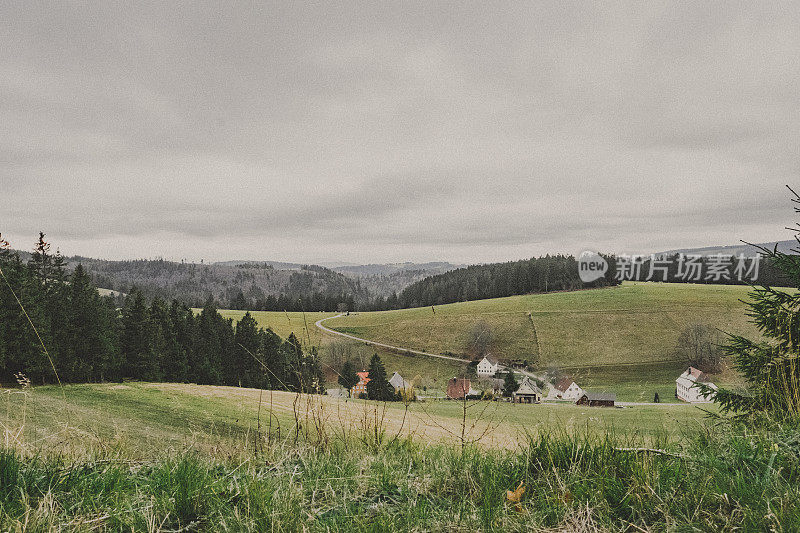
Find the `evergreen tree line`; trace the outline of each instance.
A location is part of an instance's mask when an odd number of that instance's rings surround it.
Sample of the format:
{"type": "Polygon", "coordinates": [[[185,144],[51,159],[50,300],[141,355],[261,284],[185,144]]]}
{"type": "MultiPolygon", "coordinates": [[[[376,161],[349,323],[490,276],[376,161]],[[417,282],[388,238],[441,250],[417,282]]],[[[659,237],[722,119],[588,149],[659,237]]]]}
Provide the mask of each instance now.
{"type": "Polygon", "coordinates": [[[256,311],[281,311],[298,312],[303,311],[310,312],[333,311],[342,309],[353,310],[362,307],[356,303],[354,294],[342,294],[334,295],[317,292],[301,295],[295,295],[281,294],[276,297],[271,295],[259,298],[248,298],[242,290],[227,302],[228,309],[256,311]]]}
{"type": "Polygon", "coordinates": [[[605,257],[609,267],[603,278],[588,284],[583,283],[579,277],[578,262],[573,256],[559,255],[547,255],[542,257],[510,262],[468,266],[421,280],[405,288],[400,294],[376,300],[374,309],[395,309],[436,305],[464,301],[494,298],[523,294],[568,290],[615,285],[619,283],[615,278],[615,263],[613,257],[605,257]]]}
{"type": "Polygon", "coordinates": [[[62,255],[50,253],[50,246],[42,233],[31,257],[26,263],[0,239],[0,268],[3,274],[0,283],[0,382],[10,383],[20,372],[36,383],[54,383],[57,375],[61,382],[74,383],[131,379],[269,388],[319,393],[325,382],[316,350],[306,351],[293,333],[285,341],[269,329],[260,328],[248,312],[238,323],[222,317],[210,299],[198,315],[175,299],[169,304],[157,297],[148,302],[140,290],[131,289],[120,310],[112,297],[100,295],[81,264],[67,275],[62,255]]]}
{"type": "Polygon", "coordinates": [[[664,262],[653,263],[649,257],[645,257],[635,269],[622,267],[623,257],[603,256],[608,264],[608,269],[603,277],[591,283],[583,283],[579,276],[578,262],[573,256],[555,255],[510,262],[468,266],[423,279],[408,286],[397,295],[375,299],[370,309],[381,310],[420,307],[465,301],[504,297],[515,295],[618,285],[621,278],[643,281],[663,281],[671,283],[736,284],[761,284],[769,286],[791,286],[791,281],[775,263],[774,254],[764,253],[755,271],[751,270],[752,261],[749,256],[745,262],[746,272],[737,273],[738,259],[735,255],[725,262],[724,268],[713,268],[714,256],[705,256],[698,259],[695,268],[679,261],[678,253],[663,257],[664,262]]]}

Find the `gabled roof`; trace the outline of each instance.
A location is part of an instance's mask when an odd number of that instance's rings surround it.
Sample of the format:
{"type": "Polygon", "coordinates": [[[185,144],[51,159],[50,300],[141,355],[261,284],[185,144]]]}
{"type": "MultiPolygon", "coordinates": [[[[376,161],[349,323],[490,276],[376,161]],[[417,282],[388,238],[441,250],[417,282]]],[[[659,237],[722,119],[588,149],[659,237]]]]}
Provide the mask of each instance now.
{"type": "Polygon", "coordinates": [[[560,391],[563,392],[567,390],[574,381],[572,378],[566,377],[560,380],[555,384],[555,388],[560,391]]]}
{"type": "Polygon", "coordinates": [[[497,389],[501,389],[504,387],[505,383],[504,379],[496,378],[491,378],[487,380],[491,384],[493,388],[497,389]]]}
{"type": "Polygon", "coordinates": [[[359,372],[355,372],[360,379],[359,384],[363,383],[365,384],[370,381],[369,375],[369,371],[363,371],[359,372]]]}
{"type": "Polygon", "coordinates": [[[693,381],[702,382],[708,382],[709,378],[707,374],[696,368],[690,366],[682,375],[681,377],[685,377],[693,381]]]}
{"type": "Polygon", "coordinates": [[[488,355],[485,355],[481,361],[485,360],[495,367],[498,363],[498,360],[497,360],[492,357],[488,355]]]}
{"type": "Polygon", "coordinates": [[[586,396],[589,401],[616,401],[616,393],[598,392],[600,393],[584,391],[584,396],[586,396]]]}
{"type": "Polygon", "coordinates": [[[400,372],[395,371],[389,382],[395,389],[405,389],[410,388],[411,384],[404,379],[399,373],[400,372]]]}
{"type": "Polygon", "coordinates": [[[527,376],[523,378],[518,389],[514,394],[542,394],[536,383],[527,376]]]}

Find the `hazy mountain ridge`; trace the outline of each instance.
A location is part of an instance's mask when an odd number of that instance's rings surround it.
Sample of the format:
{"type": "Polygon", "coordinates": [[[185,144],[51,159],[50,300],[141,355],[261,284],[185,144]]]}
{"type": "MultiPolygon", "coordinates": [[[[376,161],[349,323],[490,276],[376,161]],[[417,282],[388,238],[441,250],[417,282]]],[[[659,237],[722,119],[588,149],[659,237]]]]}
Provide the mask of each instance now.
{"type": "MultiPolygon", "coordinates": [[[[210,263],[179,262],[162,259],[106,260],[76,255],[64,258],[67,271],[72,271],[80,262],[97,285],[105,289],[125,293],[135,284],[148,298],[158,296],[164,299],[176,299],[189,305],[200,306],[210,295],[221,305],[227,307],[245,300],[250,306],[270,298],[284,297],[284,304],[296,303],[299,298],[310,302],[312,295],[363,305],[378,297],[385,298],[426,277],[449,271],[458,267],[447,262],[375,264],[367,265],[344,265],[334,268],[290,262],[234,260],[210,263]]],[[[31,256],[30,252],[17,250],[23,261],[28,261],[31,256]]]]}
{"type": "Polygon", "coordinates": [[[664,254],[668,255],[681,253],[686,254],[706,255],[725,254],[751,256],[760,251],[758,247],[763,247],[773,251],[777,245],[777,251],[788,254],[797,254],[800,246],[796,240],[771,241],[764,243],[754,243],[754,245],[743,243],[725,246],[714,246],[694,248],[688,248],[671,250],[657,253],[656,255],[660,255],[664,254]]]}

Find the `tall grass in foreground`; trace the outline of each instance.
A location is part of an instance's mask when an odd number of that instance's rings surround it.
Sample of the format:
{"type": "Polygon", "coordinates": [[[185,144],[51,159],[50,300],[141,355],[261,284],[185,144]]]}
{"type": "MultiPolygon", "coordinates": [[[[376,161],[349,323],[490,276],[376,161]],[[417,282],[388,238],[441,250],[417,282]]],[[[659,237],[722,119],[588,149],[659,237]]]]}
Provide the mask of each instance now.
{"type": "Polygon", "coordinates": [[[197,455],[163,457],[146,463],[99,458],[74,462],[56,456],[23,458],[14,448],[0,451],[0,531],[44,530],[241,531],[349,531],[576,530],[581,531],[616,530],[791,531],[800,528],[800,437],[796,431],[777,427],[754,430],[736,423],[691,436],[682,448],[624,450],[634,443],[610,434],[603,438],[572,433],[533,438],[517,452],[418,446],[409,438],[378,448],[358,442],[335,441],[326,447],[288,444],[267,449],[259,458],[213,460],[197,455]],[[506,501],[507,492],[521,485],[525,488],[519,507],[506,501]]]}

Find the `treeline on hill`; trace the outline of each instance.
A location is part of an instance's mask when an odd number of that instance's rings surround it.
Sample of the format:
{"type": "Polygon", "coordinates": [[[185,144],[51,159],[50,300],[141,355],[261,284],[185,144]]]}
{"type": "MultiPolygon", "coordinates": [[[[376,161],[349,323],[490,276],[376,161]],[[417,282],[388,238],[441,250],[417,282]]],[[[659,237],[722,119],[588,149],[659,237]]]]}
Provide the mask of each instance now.
{"type": "Polygon", "coordinates": [[[761,251],[759,260],[754,265],[753,258],[757,250],[753,249],[753,254],[744,257],[743,263],[736,255],[725,255],[721,257],[715,254],[703,256],[680,254],[671,254],[656,258],[655,264],[649,256],[644,257],[639,268],[633,267],[631,262],[624,266],[617,262],[622,275],[629,280],[634,272],[635,279],[642,281],[662,281],[670,283],[689,283],[739,285],[790,286],[793,282],[784,271],[776,265],[775,257],[771,250],[761,251]]]}
{"type": "MultiPolygon", "coordinates": [[[[359,281],[321,266],[305,265],[292,269],[279,269],[267,263],[203,264],[169,261],[163,259],[147,260],[109,261],[77,256],[64,258],[64,266],[70,272],[80,263],[98,287],[126,293],[135,285],[149,301],[157,297],[166,301],[177,300],[181,303],[194,308],[202,307],[210,297],[219,307],[247,310],[287,311],[329,311],[344,306],[352,310],[371,300],[370,293],[359,281]]],[[[26,262],[32,256],[27,252],[17,252],[26,262]]]]}
{"type": "MultiPolygon", "coordinates": [[[[618,285],[621,278],[632,279],[631,269],[622,267],[622,257],[604,256],[609,266],[603,278],[591,283],[583,283],[579,276],[578,261],[572,256],[558,255],[548,256],[511,262],[469,266],[426,278],[409,285],[397,295],[376,299],[371,309],[380,310],[419,307],[482,299],[505,297],[515,295],[618,285]]],[[[651,260],[647,257],[637,266],[635,279],[641,281],[665,281],[671,283],[734,284],[757,284],[769,286],[785,286],[790,284],[790,280],[774,263],[774,259],[767,254],[762,257],[756,269],[752,270],[752,259],[748,257],[743,265],[746,271],[739,272],[740,263],[737,257],[732,257],[721,265],[715,256],[704,256],[694,260],[698,265],[690,267],[679,261],[678,253],[664,258],[662,263],[653,264],[654,270],[651,277],[651,260]],[[686,276],[687,269],[690,274],[699,273],[699,277],[686,276]],[[660,267],[666,266],[666,280],[660,267]]]]}
{"type": "Polygon", "coordinates": [[[113,298],[100,296],[84,268],[79,264],[70,275],[66,274],[63,256],[51,254],[42,234],[34,252],[26,263],[0,239],[0,267],[4,281],[0,287],[0,382],[10,383],[20,374],[38,383],[56,382],[56,371],[61,382],[119,381],[125,378],[145,380],[259,387],[319,393],[325,382],[316,351],[306,352],[293,334],[285,341],[269,329],[260,329],[248,313],[237,323],[220,315],[210,299],[198,315],[188,307],[174,300],[169,305],[156,296],[149,304],[140,290],[132,289],[119,310],[113,298]]]}
{"type": "Polygon", "coordinates": [[[619,283],[614,277],[615,265],[613,257],[605,257],[610,266],[604,277],[589,284],[583,283],[579,277],[578,264],[574,256],[558,255],[547,255],[542,257],[510,262],[468,266],[421,280],[405,288],[399,295],[380,300],[375,303],[375,309],[394,309],[435,305],[464,301],[503,297],[538,292],[546,292],[615,285],[619,283]]]}

